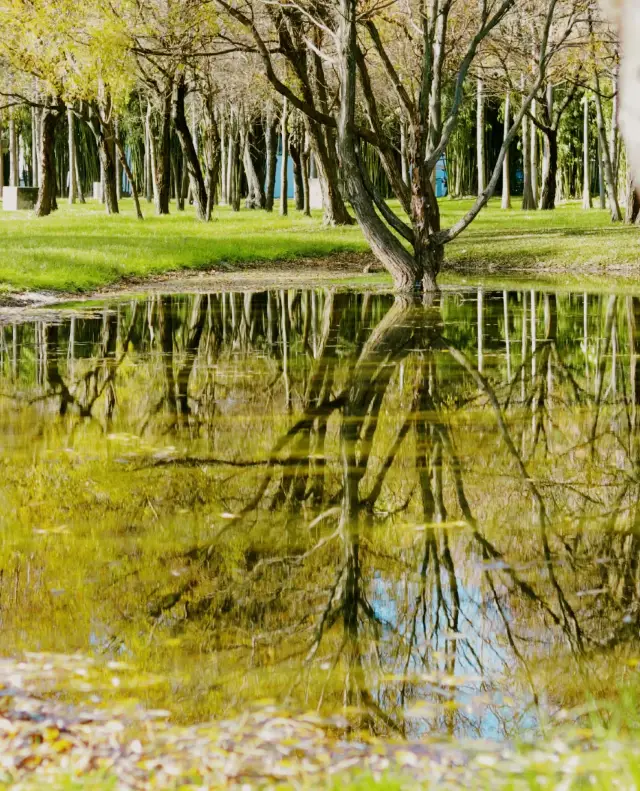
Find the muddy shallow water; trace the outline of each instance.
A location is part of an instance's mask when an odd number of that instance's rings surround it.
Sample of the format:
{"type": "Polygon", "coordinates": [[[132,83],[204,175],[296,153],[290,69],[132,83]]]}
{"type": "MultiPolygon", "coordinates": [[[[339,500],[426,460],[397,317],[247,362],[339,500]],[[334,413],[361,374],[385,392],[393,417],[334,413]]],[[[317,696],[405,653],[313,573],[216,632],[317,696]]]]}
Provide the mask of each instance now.
{"type": "Polygon", "coordinates": [[[0,329],[0,612],[5,656],[26,650],[87,653],[128,662],[167,681],[138,695],[148,703],[169,708],[177,721],[191,722],[236,713],[259,701],[346,715],[356,729],[416,736],[432,733],[499,738],[537,732],[546,722],[593,701],[613,699],[635,685],[640,618],[638,489],[640,376],[640,299],[615,295],[466,289],[447,291],[430,306],[382,293],[284,289],[258,292],[158,294],[22,316],[19,323],[6,316],[0,329]]]}

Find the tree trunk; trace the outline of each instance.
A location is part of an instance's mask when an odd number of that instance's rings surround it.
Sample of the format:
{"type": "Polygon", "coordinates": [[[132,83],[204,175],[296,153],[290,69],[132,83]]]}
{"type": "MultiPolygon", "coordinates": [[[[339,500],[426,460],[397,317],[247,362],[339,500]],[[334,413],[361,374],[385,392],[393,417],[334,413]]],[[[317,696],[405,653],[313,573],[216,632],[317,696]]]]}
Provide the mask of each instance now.
{"type": "Polygon", "coordinates": [[[131,186],[132,195],[134,202],[138,219],[142,220],[143,216],[138,193],[134,178],[126,158],[125,150],[118,134],[115,139],[115,144],[120,163],[124,171],[131,186]]]}
{"type": "MultiPolygon", "coordinates": [[[[122,185],[121,162],[117,151],[114,152],[115,166],[116,190],[116,194],[118,202],[122,199],[122,185]]],[[[119,139],[119,126],[117,121],[114,121],[114,127],[115,139],[119,139]]]]}
{"type": "Polygon", "coordinates": [[[76,203],[76,177],[75,172],[76,168],[75,125],[75,117],[71,108],[67,109],[68,131],[68,155],[69,161],[68,182],[68,192],[69,204],[72,205],[76,203]]]}
{"type": "Polygon", "coordinates": [[[221,161],[220,165],[221,175],[221,189],[220,200],[222,204],[228,204],[227,185],[228,181],[226,176],[227,172],[227,147],[226,124],[224,117],[222,117],[220,125],[221,147],[221,161]]]}
{"type": "Polygon", "coordinates": [[[19,186],[19,168],[18,149],[17,130],[13,106],[9,111],[9,121],[8,125],[9,143],[9,186],[14,187],[19,186]]]}
{"type": "Polygon", "coordinates": [[[619,143],[619,134],[618,111],[619,99],[618,95],[619,87],[618,71],[619,67],[617,63],[614,66],[614,71],[612,83],[612,90],[613,94],[612,103],[612,115],[609,139],[609,153],[615,186],[617,195],[619,180],[619,154],[620,150],[619,143]]]}
{"type": "MultiPolygon", "coordinates": [[[[174,186],[176,205],[177,210],[181,212],[185,210],[185,204],[183,192],[183,183],[181,167],[178,154],[172,152],[171,158],[172,172],[174,186]]],[[[184,156],[180,156],[180,160],[184,161],[184,156]]]]}
{"type": "Polygon", "coordinates": [[[38,141],[39,112],[36,107],[32,107],[31,118],[32,116],[32,187],[38,187],[38,152],[39,148],[38,141]]]}
{"type": "Polygon", "coordinates": [[[521,124],[522,135],[523,169],[524,183],[522,209],[526,211],[534,211],[537,207],[533,197],[529,151],[529,135],[530,125],[529,120],[526,116],[521,124]]]}
{"type": "Polygon", "coordinates": [[[42,217],[50,215],[55,206],[56,178],[55,139],[55,131],[59,116],[59,112],[48,107],[43,109],[41,121],[40,144],[39,161],[40,165],[39,182],[39,192],[35,210],[35,216],[42,217]]]}
{"type": "Polygon", "coordinates": [[[290,142],[289,150],[293,164],[294,188],[294,203],[297,211],[302,211],[304,208],[304,188],[302,171],[301,154],[298,145],[290,142]]]}
{"type": "Polygon", "coordinates": [[[184,73],[180,73],[174,94],[172,112],[174,122],[186,164],[191,192],[194,202],[197,217],[201,220],[206,220],[208,199],[207,190],[198,155],[194,143],[194,139],[187,123],[185,111],[186,83],[184,73]]]}
{"type": "Polygon", "coordinates": [[[589,110],[588,97],[586,91],[583,100],[583,209],[590,210],[592,206],[589,165],[589,110]]]}
{"type": "MultiPolygon", "coordinates": [[[[538,205],[538,137],[537,128],[532,120],[530,123],[530,149],[531,171],[531,185],[533,201],[536,206],[538,205]]],[[[535,118],[536,114],[536,101],[534,100],[531,105],[531,113],[535,118]]]]}
{"type": "Polygon", "coordinates": [[[627,178],[627,199],[625,217],[625,224],[632,225],[637,222],[640,215],[640,198],[634,184],[631,169],[628,167],[627,178]]]}
{"type": "Polygon", "coordinates": [[[98,139],[98,154],[104,178],[103,189],[103,199],[107,214],[119,214],[116,181],[115,148],[113,136],[106,137],[103,132],[98,139]]]}
{"type": "MultiPolygon", "coordinates": [[[[430,261],[418,261],[406,249],[391,230],[384,223],[377,214],[373,201],[366,188],[358,161],[354,133],[356,106],[356,17],[355,0],[339,0],[338,65],[339,80],[342,96],[337,124],[338,153],[344,186],[363,233],[374,254],[392,276],[395,288],[399,290],[411,291],[422,287],[423,266],[430,261]]],[[[435,287],[435,274],[430,270],[427,285],[432,281],[435,287]]]]}
{"type": "Polygon", "coordinates": [[[247,129],[242,136],[243,140],[243,162],[248,185],[248,200],[252,208],[264,208],[266,201],[265,194],[261,183],[258,177],[253,160],[251,156],[249,137],[249,130],[247,129]]]}
{"type": "Polygon", "coordinates": [[[85,204],[86,202],[82,184],[79,166],[79,160],[76,154],[75,161],[75,170],[76,184],[78,199],[81,204],[85,204]]]}
{"type": "Polygon", "coordinates": [[[301,155],[301,164],[303,184],[303,213],[307,216],[311,216],[310,197],[309,172],[310,162],[310,148],[308,135],[305,131],[303,149],[301,155]]]}
{"type": "Polygon", "coordinates": [[[546,211],[555,209],[556,203],[557,181],[558,155],[557,129],[547,129],[545,132],[545,159],[544,176],[540,204],[540,208],[546,211]]]}
{"type": "Polygon", "coordinates": [[[4,152],[2,140],[3,134],[3,121],[0,115],[0,199],[3,198],[4,180],[4,152]]]}
{"type": "Polygon", "coordinates": [[[601,96],[598,88],[595,93],[595,98],[600,155],[599,160],[605,183],[608,196],[612,222],[622,222],[622,216],[618,200],[616,179],[614,177],[613,167],[609,150],[603,114],[601,96]]]}
{"type": "Polygon", "coordinates": [[[269,101],[267,108],[265,131],[266,165],[266,184],[265,207],[266,211],[273,212],[277,161],[277,120],[273,108],[273,102],[269,101]]]}
{"type": "Polygon", "coordinates": [[[287,216],[288,212],[288,154],[289,150],[288,139],[288,114],[287,99],[283,98],[283,104],[281,122],[281,147],[282,151],[281,162],[280,185],[280,216],[287,216]]]}
{"type": "MultiPolygon", "coordinates": [[[[508,149],[503,162],[503,178],[502,201],[502,209],[505,210],[511,209],[510,167],[510,153],[508,149]]],[[[505,97],[504,110],[504,140],[506,140],[510,129],[510,93],[508,90],[505,97]]]]}
{"type": "Polygon", "coordinates": [[[171,123],[172,84],[168,84],[165,88],[165,94],[161,98],[160,128],[155,150],[155,171],[157,191],[155,197],[156,215],[168,215],[170,211],[170,145],[171,123]]]}
{"type": "Polygon", "coordinates": [[[478,187],[477,194],[480,195],[484,192],[486,185],[485,135],[485,108],[484,85],[482,78],[478,78],[477,83],[477,106],[476,129],[477,163],[477,173],[478,187]]]}
{"type": "Polygon", "coordinates": [[[400,140],[401,166],[402,180],[408,187],[410,183],[410,179],[407,152],[407,126],[406,122],[403,118],[400,122],[400,140]]]}
{"type": "Polygon", "coordinates": [[[598,177],[599,208],[602,210],[606,209],[605,186],[605,182],[603,160],[603,151],[600,136],[598,136],[597,143],[598,177]]]}

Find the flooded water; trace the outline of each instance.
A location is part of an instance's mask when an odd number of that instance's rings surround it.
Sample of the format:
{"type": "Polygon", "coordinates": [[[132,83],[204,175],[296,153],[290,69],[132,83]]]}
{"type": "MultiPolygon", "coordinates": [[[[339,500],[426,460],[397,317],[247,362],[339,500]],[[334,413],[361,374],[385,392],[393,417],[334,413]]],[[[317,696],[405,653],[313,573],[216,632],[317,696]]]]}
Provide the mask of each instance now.
{"type": "Polygon", "coordinates": [[[128,661],[167,682],[139,693],[144,702],[168,708],[179,722],[227,716],[268,699],[293,708],[345,713],[354,728],[413,736],[432,733],[499,738],[538,732],[551,720],[634,689],[640,648],[640,512],[639,507],[640,299],[601,294],[474,290],[449,291],[429,307],[391,295],[319,290],[157,296],[32,315],[29,319],[0,318],[0,620],[4,655],[29,651],[82,652],[128,661]]]}

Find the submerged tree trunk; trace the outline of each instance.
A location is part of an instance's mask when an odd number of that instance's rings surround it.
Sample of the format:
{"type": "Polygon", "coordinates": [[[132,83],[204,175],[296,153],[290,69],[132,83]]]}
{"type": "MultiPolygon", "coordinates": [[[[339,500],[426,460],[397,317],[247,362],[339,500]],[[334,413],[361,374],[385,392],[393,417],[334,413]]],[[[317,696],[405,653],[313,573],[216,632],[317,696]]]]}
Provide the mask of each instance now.
{"type": "MultiPolygon", "coordinates": [[[[504,157],[503,168],[502,210],[507,210],[511,208],[510,166],[510,153],[508,149],[504,157]]],[[[503,139],[507,140],[510,128],[510,93],[508,90],[505,97],[504,110],[504,126],[503,139]]]]}
{"type": "Polygon", "coordinates": [[[55,197],[56,187],[55,132],[60,113],[60,108],[45,107],[42,112],[40,142],[40,152],[39,156],[40,168],[39,180],[40,184],[37,202],[34,210],[37,217],[49,216],[56,206],[55,197]]]}

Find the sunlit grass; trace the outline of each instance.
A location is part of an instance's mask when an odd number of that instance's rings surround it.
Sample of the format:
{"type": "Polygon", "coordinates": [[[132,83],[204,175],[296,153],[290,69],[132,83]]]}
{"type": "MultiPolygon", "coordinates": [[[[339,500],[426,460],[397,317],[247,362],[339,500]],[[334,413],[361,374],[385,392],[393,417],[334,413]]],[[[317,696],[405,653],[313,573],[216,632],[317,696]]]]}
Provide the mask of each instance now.
{"type": "MultiPolygon", "coordinates": [[[[294,211],[288,218],[245,209],[235,214],[225,207],[216,209],[214,223],[197,223],[192,209],[160,218],[154,215],[152,206],[145,205],[146,220],[139,222],[135,217],[131,200],[123,200],[120,216],[108,217],[98,202],[70,207],[61,200],[59,213],[39,220],[29,213],[0,212],[0,244],[4,253],[0,261],[0,288],[53,290],[83,292],[114,284],[127,277],[146,277],[170,271],[201,269],[234,269],[243,265],[308,258],[321,258],[342,253],[366,252],[367,246],[358,228],[324,228],[320,211],[309,219],[294,211]]],[[[460,238],[447,248],[447,260],[473,274],[494,276],[505,269],[544,275],[548,269],[563,269],[567,278],[578,278],[586,267],[591,275],[605,274],[610,267],[633,266],[640,261],[638,230],[620,225],[612,227],[607,211],[584,212],[577,203],[566,204],[553,212],[502,211],[495,200],[460,238]]],[[[443,227],[452,224],[469,208],[472,202],[444,200],[441,205],[443,227]]]]}

